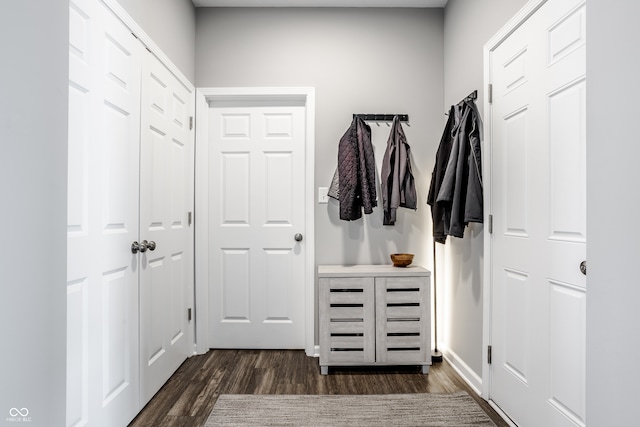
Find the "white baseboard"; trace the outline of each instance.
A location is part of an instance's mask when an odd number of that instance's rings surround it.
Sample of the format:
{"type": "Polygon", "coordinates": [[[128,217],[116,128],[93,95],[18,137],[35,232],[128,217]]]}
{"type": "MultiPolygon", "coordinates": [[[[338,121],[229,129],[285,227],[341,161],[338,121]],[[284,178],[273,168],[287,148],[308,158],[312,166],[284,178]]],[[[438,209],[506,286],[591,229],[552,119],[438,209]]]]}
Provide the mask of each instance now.
{"type": "Polygon", "coordinates": [[[314,357],[319,357],[320,346],[319,345],[315,345],[314,348],[314,354],[312,355],[308,355],[314,357]]]}
{"type": "Polygon", "coordinates": [[[482,396],[482,378],[471,369],[456,353],[449,348],[445,348],[440,350],[442,351],[444,357],[454,369],[462,378],[478,395],[482,396]]]}

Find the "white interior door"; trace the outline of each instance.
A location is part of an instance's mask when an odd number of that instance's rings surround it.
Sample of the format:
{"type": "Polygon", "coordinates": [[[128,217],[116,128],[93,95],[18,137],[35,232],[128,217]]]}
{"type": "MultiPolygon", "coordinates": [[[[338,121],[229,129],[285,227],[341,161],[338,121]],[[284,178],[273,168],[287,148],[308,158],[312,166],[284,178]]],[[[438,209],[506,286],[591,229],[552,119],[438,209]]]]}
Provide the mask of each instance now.
{"type": "Polygon", "coordinates": [[[491,66],[493,89],[491,152],[492,181],[491,194],[494,231],[491,240],[492,319],[491,323],[492,363],[490,370],[490,398],[520,426],[572,426],[585,424],[585,318],[586,279],[580,270],[580,263],[586,259],[585,50],[585,2],[581,0],[548,0],[491,53],[491,66]]]}
{"type": "Polygon", "coordinates": [[[210,229],[209,254],[211,345],[215,348],[304,348],[305,280],[305,106],[299,101],[250,101],[215,101],[210,104],[209,121],[209,225],[210,229]],[[304,240],[295,241],[296,233],[304,240]]]}
{"type": "Polygon", "coordinates": [[[190,129],[190,117],[194,103],[193,95],[151,52],[145,52],[142,70],[142,93],[140,149],[141,153],[140,176],[140,242],[147,241],[149,248],[141,254],[140,281],[140,337],[141,359],[141,390],[142,402],[146,404],[193,350],[188,347],[190,339],[188,309],[192,306],[193,232],[188,218],[193,209],[193,133],[190,129]]]}
{"type": "Polygon", "coordinates": [[[139,410],[138,309],[138,258],[130,250],[131,243],[138,238],[138,201],[140,65],[142,46],[126,27],[98,1],[74,0],[70,2],[69,162],[68,195],[67,402],[67,425],[117,426],[127,424],[139,410]]]}

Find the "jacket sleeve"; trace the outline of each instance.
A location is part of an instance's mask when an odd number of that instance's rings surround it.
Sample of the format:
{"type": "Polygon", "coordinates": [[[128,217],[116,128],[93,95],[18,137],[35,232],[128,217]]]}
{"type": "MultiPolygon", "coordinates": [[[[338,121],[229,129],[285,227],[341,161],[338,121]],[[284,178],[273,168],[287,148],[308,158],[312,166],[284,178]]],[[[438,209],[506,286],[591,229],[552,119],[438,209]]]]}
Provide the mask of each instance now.
{"type": "Polygon", "coordinates": [[[431,208],[434,240],[439,243],[445,243],[446,239],[446,235],[444,231],[444,225],[445,207],[442,203],[437,203],[437,197],[441,187],[452,146],[452,132],[454,127],[455,113],[454,106],[451,106],[446,124],[437,150],[427,201],[431,208]]]}
{"type": "Polygon", "coordinates": [[[359,185],[360,193],[359,195],[365,214],[369,214],[373,212],[373,207],[377,206],[376,181],[376,167],[374,151],[371,141],[371,132],[370,128],[361,118],[357,118],[357,145],[359,152],[359,185]]]}
{"type": "Polygon", "coordinates": [[[484,218],[483,205],[483,188],[482,177],[481,154],[482,128],[482,122],[474,103],[472,106],[472,115],[471,128],[469,134],[469,146],[468,167],[469,173],[468,178],[466,202],[465,201],[464,223],[467,224],[470,222],[482,223],[484,218]]]}
{"type": "Polygon", "coordinates": [[[348,221],[355,220],[361,217],[361,213],[359,199],[357,196],[358,184],[358,159],[357,146],[355,140],[355,120],[342,137],[339,143],[338,158],[338,175],[340,202],[339,207],[340,215],[340,219],[348,221]]]}

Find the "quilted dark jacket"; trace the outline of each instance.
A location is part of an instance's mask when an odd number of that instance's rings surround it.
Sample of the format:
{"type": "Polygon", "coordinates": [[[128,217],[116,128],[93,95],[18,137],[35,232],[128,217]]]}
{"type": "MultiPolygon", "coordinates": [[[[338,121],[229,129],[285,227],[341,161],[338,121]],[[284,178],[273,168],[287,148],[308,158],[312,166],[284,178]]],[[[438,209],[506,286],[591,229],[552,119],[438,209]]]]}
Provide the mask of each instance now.
{"type": "Polygon", "coordinates": [[[355,117],[339,143],[338,160],[340,219],[349,221],[361,218],[363,209],[365,214],[370,214],[377,204],[375,182],[376,170],[374,152],[371,142],[371,129],[361,118],[355,117]]]}

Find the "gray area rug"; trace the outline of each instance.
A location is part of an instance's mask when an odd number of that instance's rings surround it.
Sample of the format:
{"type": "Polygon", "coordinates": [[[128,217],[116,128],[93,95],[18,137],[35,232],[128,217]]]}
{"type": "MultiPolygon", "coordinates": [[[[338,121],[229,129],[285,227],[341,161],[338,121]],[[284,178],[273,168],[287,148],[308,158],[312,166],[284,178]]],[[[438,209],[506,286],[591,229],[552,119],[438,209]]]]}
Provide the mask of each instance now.
{"type": "Polygon", "coordinates": [[[204,427],[225,426],[345,426],[351,427],[366,426],[432,426],[436,427],[453,426],[457,427],[470,426],[496,426],[476,402],[465,391],[452,394],[402,394],[380,395],[236,395],[226,394],[219,397],[204,427]]]}

